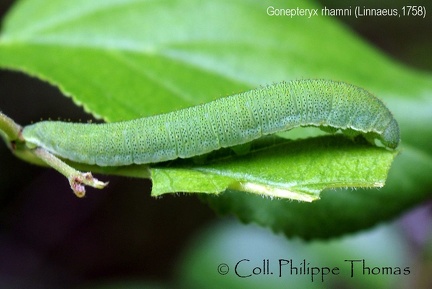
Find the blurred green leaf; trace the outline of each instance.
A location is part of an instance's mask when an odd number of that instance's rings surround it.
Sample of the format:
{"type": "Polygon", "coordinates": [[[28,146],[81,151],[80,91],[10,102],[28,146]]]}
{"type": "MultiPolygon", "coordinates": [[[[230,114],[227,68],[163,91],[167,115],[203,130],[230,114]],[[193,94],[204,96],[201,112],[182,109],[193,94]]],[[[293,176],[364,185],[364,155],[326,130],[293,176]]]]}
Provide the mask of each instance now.
{"type": "MultiPolygon", "coordinates": [[[[298,78],[325,78],[336,79],[362,86],[382,98],[392,111],[400,124],[402,136],[402,152],[393,165],[385,188],[380,190],[326,191],[321,200],[310,204],[274,200],[228,191],[216,197],[203,196],[217,211],[236,214],[247,223],[253,221],[290,235],[298,235],[308,238],[333,236],[367,227],[392,217],[427,198],[432,187],[431,168],[431,151],[432,133],[428,126],[432,121],[432,79],[431,75],[415,72],[392,61],[359,39],[330,17],[271,17],[265,12],[270,3],[255,0],[219,1],[215,2],[190,0],[148,2],[140,0],[70,1],[27,0],[18,2],[5,21],[0,40],[0,66],[34,75],[55,85],[88,111],[109,121],[129,119],[160,113],[203,102],[265,84],[298,78]]],[[[320,9],[315,3],[298,0],[295,7],[320,9]]],[[[290,2],[274,0],[270,5],[283,8],[294,8],[290,2]]],[[[169,179],[178,178],[178,170],[165,169],[162,174],[169,179]]],[[[150,172],[157,177],[161,175],[161,166],[150,172]]],[[[184,174],[185,180],[195,171],[189,171],[184,174]]]]}
{"type": "Polygon", "coordinates": [[[280,236],[270,235],[260,228],[253,226],[240,226],[234,222],[227,223],[223,222],[210,226],[194,239],[184,253],[181,261],[178,265],[177,277],[183,288],[240,288],[265,288],[269,289],[286,288],[339,288],[362,289],[370,288],[383,289],[398,288],[401,281],[407,284],[416,279],[415,264],[411,263],[408,257],[408,246],[402,242],[398,231],[392,226],[382,226],[370,232],[328,241],[305,242],[300,240],[292,240],[288,242],[280,236]],[[294,268],[299,268],[305,260],[309,267],[326,268],[339,268],[338,275],[328,274],[323,276],[325,282],[321,282],[321,274],[315,275],[313,283],[310,274],[300,274],[299,270],[290,272],[290,264],[279,267],[279,259],[291,261],[294,268]],[[399,266],[403,270],[407,267],[411,270],[409,275],[383,274],[362,274],[362,263],[353,261],[353,277],[351,277],[351,262],[346,260],[365,260],[365,265],[371,268],[380,267],[394,268],[399,266]],[[245,276],[250,274],[250,277],[242,278],[237,275],[245,276]],[[221,275],[218,270],[227,273],[221,275]],[[226,267],[217,267],[221,264],[226,267]]]}

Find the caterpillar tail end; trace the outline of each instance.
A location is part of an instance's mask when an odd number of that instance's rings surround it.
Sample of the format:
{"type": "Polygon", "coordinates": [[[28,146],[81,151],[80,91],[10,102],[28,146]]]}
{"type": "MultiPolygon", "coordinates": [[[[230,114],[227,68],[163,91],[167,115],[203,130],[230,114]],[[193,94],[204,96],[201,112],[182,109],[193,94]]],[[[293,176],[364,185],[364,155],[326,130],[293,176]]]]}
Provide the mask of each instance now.
{"type": "Polygon", "coordinates": [[[86,192],[85,187],[86,185],[95,188],[99,189],[103,189],[107,184],[108,186],[108,182],[104,182],[100,181],[92,176],[93,175],[89,172],[83,173],[79,172],[76,174],[74,174],[68,177],[69,182],[72,190],[77,197],[82,198],[84,197],[86,192]]]}

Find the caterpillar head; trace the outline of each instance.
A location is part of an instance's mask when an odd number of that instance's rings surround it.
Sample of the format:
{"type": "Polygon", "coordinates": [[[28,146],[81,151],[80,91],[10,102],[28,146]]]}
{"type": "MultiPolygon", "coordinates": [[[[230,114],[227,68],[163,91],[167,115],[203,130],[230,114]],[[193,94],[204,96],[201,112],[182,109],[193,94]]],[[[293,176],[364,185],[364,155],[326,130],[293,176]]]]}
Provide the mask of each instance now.
{"type": "Polygon", "coordinates": [[[400,134],[399,127],[397,122],[393,117],[392,119],[386,128],[381,135],[380,139],[383,144],[388,147],[392,149],[395,149],[398,145],[400,141],[400,134]]]}

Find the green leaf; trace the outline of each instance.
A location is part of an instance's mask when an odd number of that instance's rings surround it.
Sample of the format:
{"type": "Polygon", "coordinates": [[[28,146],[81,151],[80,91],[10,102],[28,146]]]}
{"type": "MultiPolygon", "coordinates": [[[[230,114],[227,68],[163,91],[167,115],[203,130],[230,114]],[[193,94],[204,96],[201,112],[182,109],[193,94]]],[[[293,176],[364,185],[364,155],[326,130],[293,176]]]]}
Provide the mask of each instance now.
{"type": "MultiPolygon", "coordinates": [[[[129,119],[160,113],[203,102],[269,83],[298,78],[326,78],[342,80],[366,88],[384,100],[400,123],[402,138],[402,152],[393,165],[386,186],[382,190],[330,191],[324,193],[321,200],[310,204],[264,199],[258,196],[228,191],[216,197],[204,196],[216,210],[226,213],[234,213],[246,222],[257,222],[289,235],[298,235],[309,238],[333,236],[367,227],[387,219],[428,198],[432,182],[431,174],[432,134],[428,126],[432,121],[432,76],[415,72],[396,63],[362,41],[330,17],[272,17],[265,14],[269,3],[254,0],[218,1],[179,0],[175,1],[112,0],[108,1],[27,0],[17,2],[5,21],[0,39],[0,66],[25,72],[54,84],[86,110],[109,121],[129,119]]],[[[190,182],[189,176],[193,174],[193,181],[203,186],[202,178],[195,176],[203,172],[192,169],[187,171],[157,166],[151,172],[154,178],[164,178],[168,181],[181,178],[190,182]]],[[[294,5],[303,8],[319,9],[319,5],[299,0],[294,5]]],[[[223,187],[231,184],[232,176],[224,176],[218,185],[223,187]]],[[[159,192],[167,191],[171,184],[164,182],[162,187],[159,192]]],[[[280,8],[292,8],[290,3],[279,2],[280,8]]],[[[299,131],[296,135],[301,138],[309,136],[308,132],[299,131]]],[[[274,169],[276,175],[284,170],[274,169]]]]}
{"type": "Polygon", "coordinates": [[[304,140],[290,141],[278,138],[265,138],[253,143],[254,149],[248,154],[241,156],[234,155],[230,157],[225,156],[211,161],[207,160],[204,164],[196,164],[191,160],[179,161],[175,164],[171,163],[165,167],[156,166],[152,171],[153,188],[152,195],[157,196],[165,193],[178,192],[188,192],[217,193],[230,189],[240,191],[246,191],[264,196],[284,198],[305,201],[312,201],[319,198],[319,193],[325,188],[352,187],[383,187],[390,164],[396,153],[368,145],[359,146],[341,136],[327,136],[304,140]]]}

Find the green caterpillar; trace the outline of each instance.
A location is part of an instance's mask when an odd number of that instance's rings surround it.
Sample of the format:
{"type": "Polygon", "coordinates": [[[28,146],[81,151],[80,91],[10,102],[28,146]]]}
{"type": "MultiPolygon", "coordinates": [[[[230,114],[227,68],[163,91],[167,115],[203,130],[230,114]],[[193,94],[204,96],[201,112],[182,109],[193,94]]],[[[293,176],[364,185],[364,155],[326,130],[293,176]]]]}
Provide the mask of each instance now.
{"type": "Polygon", "coordinates": [[[84,124],[44,121],[25,127],[22,132],[23,137],[29,147],[39,147],[57,156],[77,162],[102,166],[115,166],[154,163],[181,158],[186,158],[204,154],[222,147],[229,147],[249,142],[262,136],[288,130],[301,126],[314,126],[332,130],[339,129],[350,135],[363,134],[368,139],[378,139],[387,147],[393,149],[397,147],[400,141],[398,124],[391,113],[382,102],[364,89],[345,83],[326,80],[298,80],[289,82],[282,82],[169,113],[128,121],[104,124],[84,124]]]}

